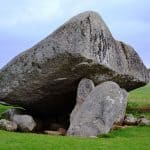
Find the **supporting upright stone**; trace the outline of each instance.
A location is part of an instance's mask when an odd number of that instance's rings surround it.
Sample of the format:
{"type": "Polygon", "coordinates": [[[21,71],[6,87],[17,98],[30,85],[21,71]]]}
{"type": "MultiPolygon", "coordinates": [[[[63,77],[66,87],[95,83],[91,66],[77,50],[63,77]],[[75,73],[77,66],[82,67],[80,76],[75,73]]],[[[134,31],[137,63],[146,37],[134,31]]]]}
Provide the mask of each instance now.
{"type": "Polygon", "coordinates": [[[122,92],[120,96],[123,96],[123,100],[119,102],[123,103],[121,104],[119,110],[120,108],[120,111],[117,118],[115,122],[116,125],[122,125],[125,117],[127,104],[128,98],[127,100],[128,94],[126,91],[127,90],[122,89],[122,92]]]}
{"type": "Polygon", "coordinates": [[[94,88],[95,87],[93,81],[89,79],[84,78],[84,79],[81,80],[78,86],[77,92],[76,103],[75,107],[72,112],[70,116],[70,122],[72,122],[74,117],[79,110],[82,104],[85,100],[89,94],[94,88]]]}
{"type": "Polygon", "coordinates": [[[101,84],[97,86],[92,90],[83,103],[78,111],[75,115],[71,123],[67,133],[69,135],[83,136],[86,137],[96,136],[100,134],[104,134],[109,132],[112,126],[119,116],[121,111],[126,111],[120,109],[126,109],[121,105],[124,105],[124,101],[126,101],[127,95],[124,90],[121,89],[116,83],[109,81],[101,84]]]}

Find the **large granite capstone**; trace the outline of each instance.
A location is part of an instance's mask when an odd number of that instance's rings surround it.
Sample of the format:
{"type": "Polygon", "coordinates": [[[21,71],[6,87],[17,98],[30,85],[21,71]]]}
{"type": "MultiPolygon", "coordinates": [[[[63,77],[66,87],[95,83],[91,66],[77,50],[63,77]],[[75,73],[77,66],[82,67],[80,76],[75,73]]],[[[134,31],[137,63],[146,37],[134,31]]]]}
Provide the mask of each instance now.
{"type": "Polygon", "coordinates": [[[0,76],[0,100],[12,104],[22,106],[33,113],[42,115],[61,114],[70,113],[75,105],[76,90],[80,79],[85,78],[90,79],[97,85],[105,81],[113,81],[119,84],[120,87],[129,91],[144,85],[149,81],[149,76],[146,68],[138,55],[132,47],[125,44],[114,39],[108,28],[100,16],[94,12],[84,12],[74,17],[36,45],[17,56],[5,66],[1,69],[0,76]]]}

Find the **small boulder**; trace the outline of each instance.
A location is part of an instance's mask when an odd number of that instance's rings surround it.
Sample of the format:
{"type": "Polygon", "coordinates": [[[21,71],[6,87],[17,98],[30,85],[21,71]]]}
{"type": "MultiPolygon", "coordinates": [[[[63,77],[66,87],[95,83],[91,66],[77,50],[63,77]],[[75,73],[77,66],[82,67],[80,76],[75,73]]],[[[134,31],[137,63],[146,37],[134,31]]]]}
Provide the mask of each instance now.
{"type": "Polygon", "coordinates": [[[9,121],[5,119],[1,119],[0,122],[0,129],[8,131],[16,131],[17,129],[17,124],[11,121],[9,121]]]}
{"type": "Polygon", "coordinates": [[[146,126],[150,125],[150,120],[149,120],[145,118],[138,118],[138,125],[146,125],[146,126]]]}
{"type": "Polygon", "coordinates": [[[100,134],[105,134],[109,132],[114,123],[117,119],[118,118],[122,108],[125,108],[121,106],[125,103],[122,102],[126,99],[125,92],[124,94],[125,91],[120,88],[116,83],[108,81],[101,84],[95,87],[90,93],[87,97],[84,102],[81,106],[79,110],[74,117],[67,132],[68,135],[72,135],[81,136],[87,137],[96,136],[100,134]]]}
{"type": "Polygon", "coordinates": [[[137,118],[135,118],[132,114],[127,114],[126,117],[125,115],[124,124],[129,125],[137,125],[137,120],[138,122],[137,118]]]}
{"type": "Polygon", "coordinates": [[[23,132],[30,132],[34,130],[36,126],[36,122],[34,120],[32,116],[28,115],[14,115],[12,119],[12,121],[16,123],[18,125],[18,129],[23,132]]]}

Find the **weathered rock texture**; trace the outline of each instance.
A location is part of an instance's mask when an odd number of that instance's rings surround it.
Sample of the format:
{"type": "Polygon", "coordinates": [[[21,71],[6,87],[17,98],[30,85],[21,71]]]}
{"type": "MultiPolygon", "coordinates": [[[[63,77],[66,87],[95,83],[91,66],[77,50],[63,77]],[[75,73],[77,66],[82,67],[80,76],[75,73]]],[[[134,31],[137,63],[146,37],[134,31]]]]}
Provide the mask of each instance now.
{"type": "Polygon", "coordinates": [[[79,84],[78,87],[77,92],[76,103],[75,107],[72,112],[70,116],[70,121],[71,123],[74,118],[77,112],[80,111],[80,108],[83,103],[89,94],[94,88],[95,87],[93,81],[88,79],[82,79],[79,84]]]}
{"type": "Polygon", "coordinates": [[[118,116],[115,122],[115,124],[122,125],[125,117],[126,110],[127,104],[127,99],[128,101],[127,96],[128,96],[127,92],[123,89],[122,90],[122,94],[124,99],[121,101],[121,104],[119,109],[120,109],[118,116]]]}
{"type": "Polygon", "coordinates": [[[70,113],[72,110],[75,103],[75,97],[77,85],[81,78],[88,78],[94,81],[95,85],[99,84],[105,81],[113,81],[117,83],[128,91],[144,85],[149,81],[148,72],[146,68],[136,52],[135,52],[133,48],[125,44],[114,39],[101,17],[96,12],[85,12],[74,17],[63,25],[49,36],[31,48],[17,56],[0,71],[0,100],[13,104],[21,106],[32,112],[39,114],[57,114],[70,113]]]}
{"type": "Polygon", "coordinates": [[[117,120],[120,114],[120,112],[124,104],[124,100],[125,102],[127,98],[127,92],[125,95],[125,91],[120,88],[116,83],[109,81],[101,84],[95,87],[87,97],[83,103],[80,107],[79,111],[75,114],[67,133],[68,135],[85,136],[85,137],[96,136],[99,134],[104,134],[109,132],[112,127],[113,123],[117,120]]]}

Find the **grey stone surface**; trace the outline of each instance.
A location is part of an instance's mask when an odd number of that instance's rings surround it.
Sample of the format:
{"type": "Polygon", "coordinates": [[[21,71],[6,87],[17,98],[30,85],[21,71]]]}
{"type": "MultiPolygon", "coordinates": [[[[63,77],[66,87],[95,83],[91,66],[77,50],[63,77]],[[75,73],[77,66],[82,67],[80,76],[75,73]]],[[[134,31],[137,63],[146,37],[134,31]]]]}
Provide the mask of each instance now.
{"type": "Polygon", "coordinates": [[[128,96],[127,98],[128,94],[126,91],[127,90],[122,89],[122,93],[124,98],[122,101],[122,104],[120,106],[120,111],[118,116],[115,122],[116,126],[118,124],[119,125],[123,124],[126,112],[127,103],[128,99],[127,100],[128,96]]]}
{"type": "Polygon", "coordinates": [[[16,131],[17,129],[17,124],[11,121],[9,121],[5,119],[1,119],[0,122],[0,129],[8,131],[16,131]]]}
{"type": "Polygon", "coordinates": [[[12,119],[12,121],[16,123],[18,125],[18,129],[21,131],[26,132],[30,132],[34,130],[36,126],[36,122],[34,120],[32,116],[28,115],[14,115],[12,119]]]}
{"type": "Polygon", "coordinates": [[[17,56],[5,66],[1,69],[0,76],[0,101],[4,101],[8,103],[18,105],[24,107],[29,111],[41,114],[50,114],[55,113],[59,114],[71,112],[74,106],[76,89],[81,78],[89,78],[97,85],[105,81],[113,81],[117,83],[128,91],[144,85],[149,81],[148,72],[140,58],[133,48],[121,42],[115,40],[101,17],[96,12],[84,12],[74,17],[67,22],[43,40],[31,48],[25,51],[17,56]]]}
{"type": "Polygon", "coordinates": [[[76,103],[75,107],[72,112],[70,116],[70,121],[71,123],[73,119],[76,114],[79,110],[82,104],[85,100],[86,98],[89,94],[94,88],[95,87],[93,81],[85,78],[81,80],[78,86],[77,92],[76,103]]]}
{"type": "Polygon", "coordinates": [[[108,133],[112,127],[112,126],[117,119],[122,108],[124,108],[121,106],[125,104],[123,102],[126,98],[125,91],[120,88],[116,83],[109,81],[101,84],[95,87],[88,96],[85,100],[81,106],[79,111],[78,111],[74,117],[73,121],[71,123],[69,128],[67,132],[68,135],[72,135],[88,137],[95,136],[102,134],[108,133]]]}

